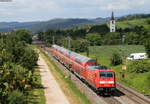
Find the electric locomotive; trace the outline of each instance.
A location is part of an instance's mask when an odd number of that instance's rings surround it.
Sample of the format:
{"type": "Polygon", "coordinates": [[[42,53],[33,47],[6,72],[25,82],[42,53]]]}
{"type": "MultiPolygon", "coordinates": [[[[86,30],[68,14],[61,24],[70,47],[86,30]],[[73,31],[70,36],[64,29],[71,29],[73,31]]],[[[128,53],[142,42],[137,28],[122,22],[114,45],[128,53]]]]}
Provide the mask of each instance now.
{"type": "Polygon", "coordinates": [[[109,94],[113,91],[115,90],[116,86],[115,72],[112,70],[107,68],[107,67],[97,63],[96,60],[92,59],[87,57],[71,51],[62,47],[61,47],[57,45],[52,45],[51,50],[52,55],[63,64],[66,66],[80,78],[84,80],[98,92],[100,93],[109,94]]]}

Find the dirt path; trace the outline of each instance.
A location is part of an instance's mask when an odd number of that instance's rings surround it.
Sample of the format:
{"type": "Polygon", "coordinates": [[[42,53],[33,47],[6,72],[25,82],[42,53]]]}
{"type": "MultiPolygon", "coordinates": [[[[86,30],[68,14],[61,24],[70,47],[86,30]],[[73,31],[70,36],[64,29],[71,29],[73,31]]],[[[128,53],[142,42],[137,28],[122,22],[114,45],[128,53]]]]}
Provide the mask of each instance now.
{"type": "Polygon", "coordinates": [[[42,57],[43,56],[39,55],[38,66],[39,64],[41,78],[43,87],[45,88],[44,91],[46,100],[46,104],[70,104],[68,100],[62,91],[60,87],[53,76],[48,67],[48,66],[45,61],[42,57]]]}

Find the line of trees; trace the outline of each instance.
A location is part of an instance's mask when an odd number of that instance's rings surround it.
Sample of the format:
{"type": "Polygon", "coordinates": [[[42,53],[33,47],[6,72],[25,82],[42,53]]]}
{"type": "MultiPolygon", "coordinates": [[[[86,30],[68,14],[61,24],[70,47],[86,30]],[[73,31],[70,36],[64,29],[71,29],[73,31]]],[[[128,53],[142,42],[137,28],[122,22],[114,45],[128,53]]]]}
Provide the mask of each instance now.
{"type": "Polygon", "coordinates": [[[27,45],[32,42],[32,38],[29,32],[24,30],[18,30],[11,33],[5,34],[0,33],[0,104],[23,104],[26,102],[25,95],[27,94],[26,89],[27,91],[28,87],[33,87],[35,83],[34,84],[34,79],[33,74],[35,70],[36,63],[38,59],[38,54],[27,45]]]}
{"type": "Polygon", "coordinates": [[[71,44],[72,43],[71,47],[73,51],[74,50],[80,52],[86,51],[88,49],[84,46],[93,46],[98,45],[96,46],[105,45],[119,45],[123,44],[132,45],[144,45],[146,40],[150,37],[150,30],[145,29],[143,26],[136,26],[132,28],[118,29],[117,28],[117,32],[113,33],[111,33],[110,34],[109,29],[106,24],[102,25],[98,25],[86,28],[79,28],[64,30],[54,30],[50,29],[44,32],[38,32],[38,34],[39,40],[43,41],[48,45],[54,44],[53,43],[53,37],[55,37],[55,43],[62,46],[66,47],[68,46],[67,44],[68,38],[66,37],[71,37],[72,40],[71,44]],[[87,45],[82,46],[83,43],[87,45]],[[83,46],[83,47],[84,48],[80,47],[83,46]]]}

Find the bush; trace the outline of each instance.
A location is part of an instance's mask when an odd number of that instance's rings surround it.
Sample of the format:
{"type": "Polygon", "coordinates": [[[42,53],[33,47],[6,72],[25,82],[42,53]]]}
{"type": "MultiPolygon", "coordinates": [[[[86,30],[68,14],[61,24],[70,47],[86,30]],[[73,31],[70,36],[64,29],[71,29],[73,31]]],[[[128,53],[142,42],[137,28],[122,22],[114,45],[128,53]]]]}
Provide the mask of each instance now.
{"type": "Polygon", "coordinates": [[[129,66],[129,71],[132,72],[141,73],[148,72],[150,69],[150,65],[147,61],[143,60],[135,60],[137,61],[133,61],[129,66]]]}
{"type": "Polygon", "coordinates": [[[116,65],[122,64],[122,58],[120,54],[116,52],[114,52],[110,59],[111,61],[111,65],[115,66],[116,65]]]}
{"type": "Polygon", "coordinates": [[[150,87],[150,71],[149,71],[147,79],[148,79],[148,84],[150,87]]]}
{"type": "Polygon", "coordinates": [[[148,38],[145,43],[145,49],[147,53],[149,58],[150,58],[150,38],[148,38]]]}
{"type": "Polygon", "coordinates": [[[19,92],[21,91],[16,90],[12,92],[11,91],[8,97],[8,104],[25,104],[26,100],[25,102],[25,95],[24,97],[23,93],[19,92]]]}

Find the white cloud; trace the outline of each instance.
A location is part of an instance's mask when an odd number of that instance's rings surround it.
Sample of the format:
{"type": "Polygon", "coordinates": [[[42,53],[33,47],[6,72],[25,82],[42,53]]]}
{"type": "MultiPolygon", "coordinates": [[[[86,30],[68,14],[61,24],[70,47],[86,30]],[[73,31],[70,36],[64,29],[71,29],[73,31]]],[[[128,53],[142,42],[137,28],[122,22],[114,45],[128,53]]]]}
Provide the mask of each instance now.
{"type": "Polygon", "coordinates": [[[149,3],[148,0],[134,0],[132,1],[136,3],[134,4],[142,5],[146,3],[149,3]]]}
{"type": "Polygon", "coordinates": [[[130,10],[134,9],[138,7],[138,8],[142,6],[146,6],[146,7],[150,6],[148,0],[106,0],[105,2],[107,3],[101,7],[101,9],[106,10],[130,10]]]}
{"type": "Polygon", "coordinates": [[[105,10],[123,10],[130,9],[129,5],[128,4],[116,3],[112,3],[108,4],[105,6],[100,8],[102,9],[105,10]]]}
{"type": "Polygon", "coordinates": [[[0,3],[0,11],[1,15],[0,17],[0,21],[10,21],[15,20],[24,21],[43,20],[45,20],[57,17],[91,17],[104,16],[108,16],[108,13],[113,10],[117,11],[121,14],[122,13],[121,11],[127,12],[127,14],[130,10],[131,14],[133,12],[140,12],[138,11],[148,12],[150,11],[150,7],[149,0],[11,0],[14,2],[4,3],[0,3]]]}

